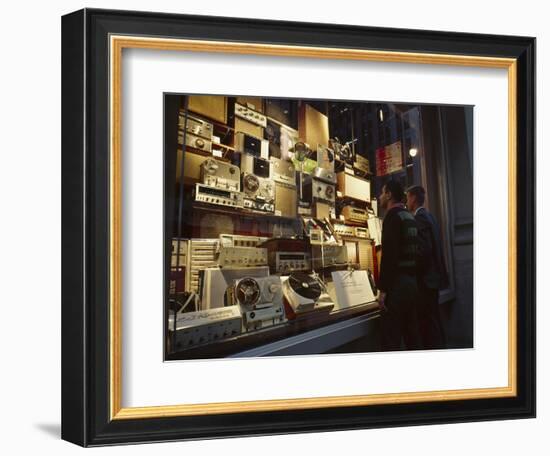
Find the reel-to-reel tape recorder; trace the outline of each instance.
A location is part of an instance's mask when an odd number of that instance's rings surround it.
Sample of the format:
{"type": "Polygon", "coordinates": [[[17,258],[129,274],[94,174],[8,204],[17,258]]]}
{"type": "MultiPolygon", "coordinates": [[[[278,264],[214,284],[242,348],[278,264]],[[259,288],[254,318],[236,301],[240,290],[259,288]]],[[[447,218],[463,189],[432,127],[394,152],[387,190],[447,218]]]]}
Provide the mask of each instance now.
{"type": "Polygon", "coordinates": [[[238,304],[241,308],[243,317],[243,325],[248,330],[254,330],[286,322],[283,300],[283,294],[281,280],[279,276],[272,275],[265,277],[245,277],[236,280],[227,290],[227,304],[232,305],[238,304]]]}

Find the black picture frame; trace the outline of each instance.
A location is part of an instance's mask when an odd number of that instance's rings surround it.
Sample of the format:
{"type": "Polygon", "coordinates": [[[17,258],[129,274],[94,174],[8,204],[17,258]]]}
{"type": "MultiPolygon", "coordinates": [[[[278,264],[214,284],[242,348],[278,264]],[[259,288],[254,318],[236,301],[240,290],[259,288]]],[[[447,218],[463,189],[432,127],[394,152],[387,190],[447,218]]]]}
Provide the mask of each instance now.
{"type": "Polygon", "coordinates": [[[535,417],[535,95],[535,38],[473,34],[200,16],[88,9],[65,15],[62,22],[62,438],[82,446],[208,438],[325,431],[535,417]],[[517,60],[517,186],[516,190],[517,230],[517,394],[513,397],[316,408],[309,409],[112,420],[111,416],[110,349],[110,327],[109,172],[109,38],[112,34],[239,42],[245,42],[400,52],[511,58],[517,60]]]}

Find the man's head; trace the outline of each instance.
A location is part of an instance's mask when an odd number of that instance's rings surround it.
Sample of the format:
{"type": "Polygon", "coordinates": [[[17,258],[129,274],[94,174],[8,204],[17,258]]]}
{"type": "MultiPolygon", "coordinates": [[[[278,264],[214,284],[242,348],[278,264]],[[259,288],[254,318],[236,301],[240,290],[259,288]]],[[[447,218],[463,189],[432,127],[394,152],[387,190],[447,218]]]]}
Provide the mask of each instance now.
{"type": "Polygon", "coordinates": [[[424,205],[425,197],[425,189],[419,185],[415,185],[407,189],[407,204],[406,202],[407,207],[410,211],[414,211],[420,207],[424,205]]]}
{"type": "Polygon", "coordinates": [[[404,198],[404,193],[402,185],[397,181],[393,180],[389,180],[383,185],[381,195],[380,193],[379,200],[380,205],[383,209],[387,209],[390,204],[402,203],[404,198]]]}

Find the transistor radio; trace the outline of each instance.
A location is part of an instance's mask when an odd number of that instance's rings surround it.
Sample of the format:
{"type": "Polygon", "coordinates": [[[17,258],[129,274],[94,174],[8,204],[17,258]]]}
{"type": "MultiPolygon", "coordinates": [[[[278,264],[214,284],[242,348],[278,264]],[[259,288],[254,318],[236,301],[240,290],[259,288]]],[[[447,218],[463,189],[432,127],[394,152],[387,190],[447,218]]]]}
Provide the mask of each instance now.
{"type": "Polygon", "coordinates": [[[239,192],[240,190],[240,171],[237,166],[218,160],[210,158],[201,163],[201,179],[203,184],[212,187],[239,192]]]}
{"type": "Polygon", "coordinates": [[[237,132],[235,135],[235,147],[238,152],[251,154],[251,155],[263,158],[268,160],[269,154],[269,150],[268,141],[266,140],[255,137],[242,132],[237,132]]]}
{"type": "Polygon", "coordinates": [[[195,189],[195,201],[230,207],[241,208],[243,207],[243,197],[242,193],[234,191],[211,187],[206,185],[197,183],[195,189]]]}

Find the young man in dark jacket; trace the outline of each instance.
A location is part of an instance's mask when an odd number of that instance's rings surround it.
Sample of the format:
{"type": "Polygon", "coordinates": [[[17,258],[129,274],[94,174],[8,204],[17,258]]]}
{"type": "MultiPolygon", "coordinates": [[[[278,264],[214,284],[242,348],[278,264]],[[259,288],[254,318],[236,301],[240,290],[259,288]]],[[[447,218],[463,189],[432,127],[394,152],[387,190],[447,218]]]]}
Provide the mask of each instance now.
{"type": "Polygon", "coordinates": [[[425,189],[420,186],[413,186],[407,190],[407,207],[414,216],[417,223],[419,236],[418,279],[419,296],[418,307],[418,315],[423,348],[428,349],[442,349],[446,347],[444,330],[441,322],[439,306],[439,290],[448,287],[448,277],[443,255],[439,226],[434,216],[424,207],[425,197],[425,189]]]}
{"type": "Polygon", "coordinates": [[[379,298],[381,309],[381,350],[400,350],[403,346],[407,349],[417,349],[421,348],[416,306],[417,302],[417,271],[416,267],[418,238],[416,221],[403,205],[404,193],[401,183],[391,180],[383,186],[379,199],[380,206],[386,210],[382,228],[382,254],[378,287],[380,291],[379,298]]]}

